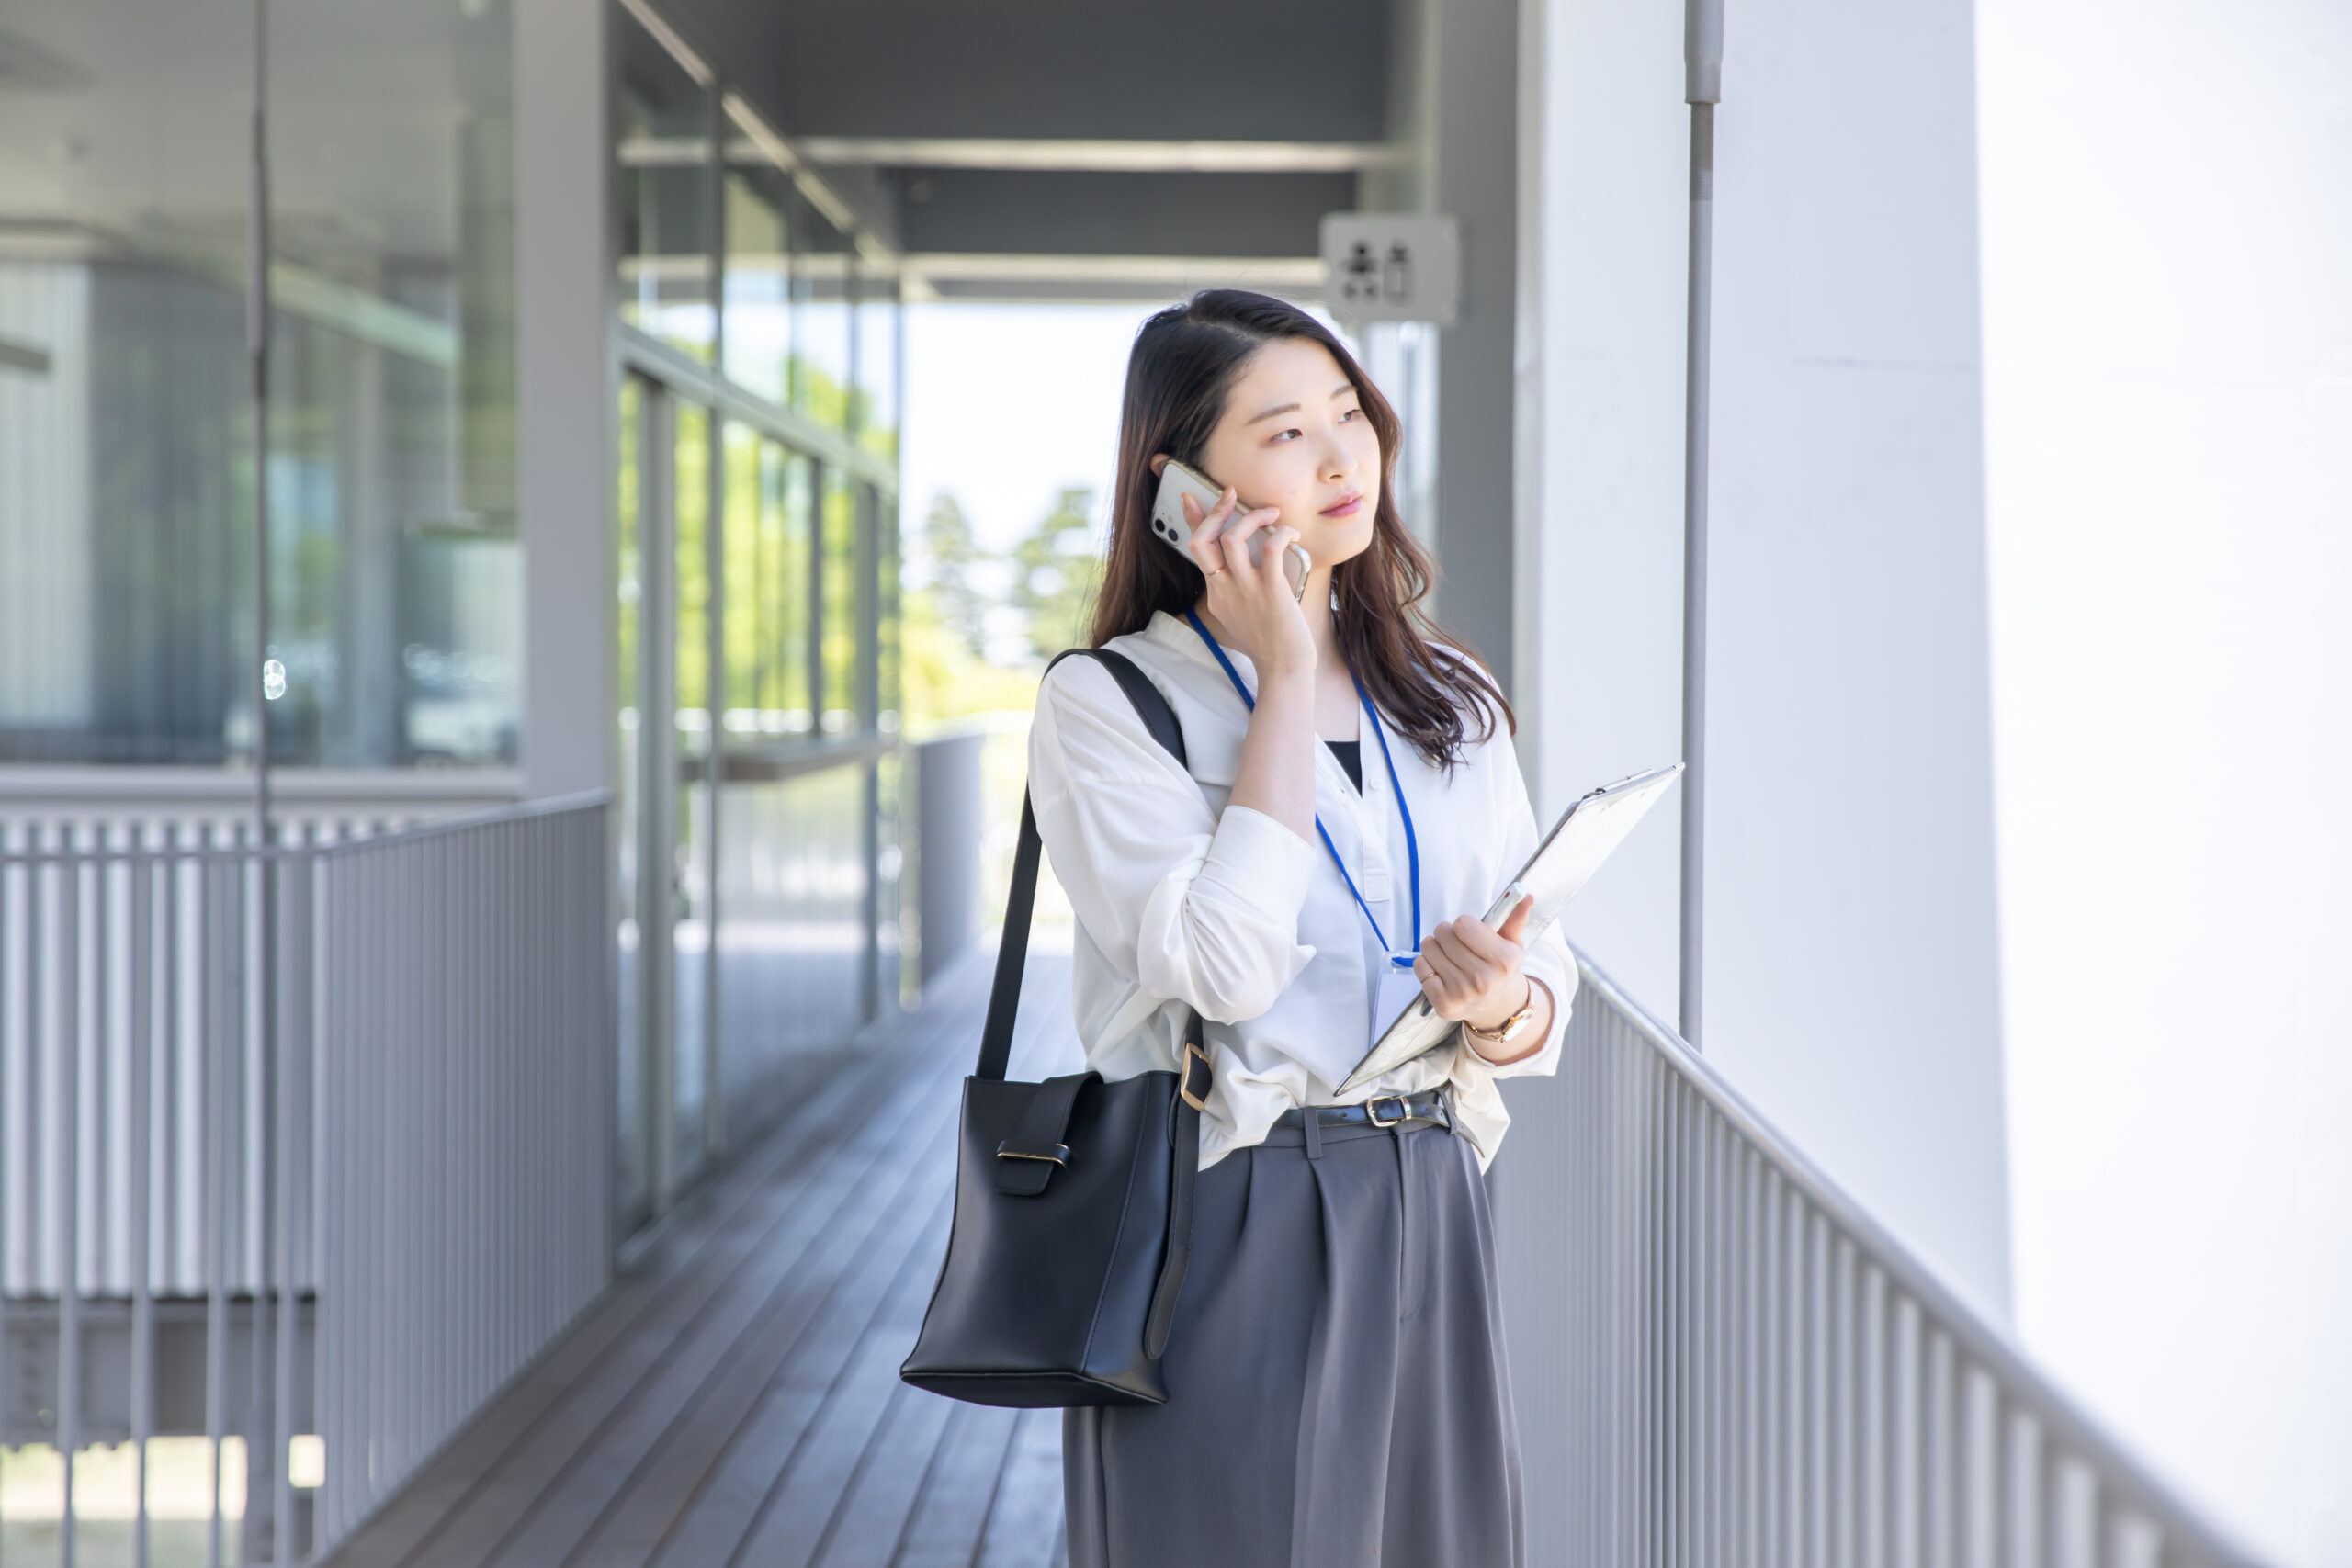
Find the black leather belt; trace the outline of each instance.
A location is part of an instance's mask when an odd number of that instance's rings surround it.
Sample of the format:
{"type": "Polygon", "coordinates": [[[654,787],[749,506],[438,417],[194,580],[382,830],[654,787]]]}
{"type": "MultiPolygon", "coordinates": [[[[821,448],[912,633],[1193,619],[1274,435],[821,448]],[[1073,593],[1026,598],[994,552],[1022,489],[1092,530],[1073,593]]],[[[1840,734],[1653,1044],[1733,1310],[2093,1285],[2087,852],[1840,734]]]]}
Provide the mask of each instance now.
{"type": "Polygon", "coordinates": [[[1358,1104],[1295,1108],[1279,1116],[1276,1125],[1303,1128],[1306,1114],[1315,1114],[1319,1127],[1363,1125],[1387,1127],[1416,1122],[1430,1122],[1452,1129],[1452,1115],[1446,1089],[1442,1087],[1408,1095],[1379,1095],[1358,1104]]]}

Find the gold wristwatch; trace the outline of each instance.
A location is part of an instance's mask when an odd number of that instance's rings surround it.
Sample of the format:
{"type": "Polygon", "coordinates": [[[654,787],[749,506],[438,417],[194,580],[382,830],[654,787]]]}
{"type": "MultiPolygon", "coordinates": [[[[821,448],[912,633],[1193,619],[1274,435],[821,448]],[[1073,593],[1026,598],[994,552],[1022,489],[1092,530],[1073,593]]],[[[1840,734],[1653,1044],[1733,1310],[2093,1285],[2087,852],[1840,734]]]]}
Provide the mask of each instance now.
{"type": "Polygon", "coordinates": [[[1463,1020],[1463,1026],[1466,1032],[1478,1039],[1492,1043],[1507,1043],[1521,1032],[1535,1014],[1534,995],[1535,981],[1528,976],[1529,987],[1526,1003],[1492,1030],[1482,1029],[1463,1020]]]}

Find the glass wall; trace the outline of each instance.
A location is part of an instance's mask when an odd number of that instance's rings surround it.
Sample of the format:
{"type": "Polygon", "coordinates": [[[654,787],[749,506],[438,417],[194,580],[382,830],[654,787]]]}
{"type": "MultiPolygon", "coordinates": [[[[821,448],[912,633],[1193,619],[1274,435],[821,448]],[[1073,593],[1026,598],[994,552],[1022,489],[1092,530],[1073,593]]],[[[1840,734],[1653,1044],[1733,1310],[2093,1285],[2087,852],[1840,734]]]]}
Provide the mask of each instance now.
{"type": "Polygon", "coordinates": [[[277,760],[346,767],[513,762],[519,744],[519,567],[514,503],[514,218],[510,25],[504,0],[424,8],[280,0],[269,7],[272,313],[267,464],[256,479],[245,314],[252,7],[236,0],[17,0],[6,11],[6,91],[0,91],[0,761],[223,763],[252,746],[253,513],[257,482],[270,512],[270,649],[287,679],[268,715],[277,760]]]}
{"type": "Polygon", "coordinates": [[[616,139],[614,188],[620,319],[702,362],[712,358],[715,333],[713,181],[709,155],[715,111],[714,96],[642,28],[626,17],[616,32],[614,96],[616,139]]]}
{"type": "Polygon", "coordinates": [[[616,8],[616,331],[623,363],[620,561],[620,750],[628,765],[621,897],[623,1216],[648,1220],[854,1049],[861,1028],[898,1000],[899,818],[896,457],[898,288],[888,268],[866,262],[830,194],[764,158],[730,103],[728,137],[695,131],[726,87],[616,8]]]}
{"type": "Polygon", "coordinates": [[[854,379],[853,345],[856,267],[850,240],[804,197],[796,201],[795,243],[792,254],[793,336],[790,407],[831,429],[849,429],[854,379]]]}
{"type": "Polygon", "coordinates": [[[867,533],[862,528],[857,491],[838,469],[826,469],[820,512],[819,595],[822,631],[820,640],[820,728],[830,734],[843,734],[863,728],[858,679],[864,621],[858,556],[867,533]]]}
{"type": "Polygon", "coordinates": [[[899,280],[869,270],[861,275],[855,325],[856,381],[852,417],[862,446],[881,457],[897,459],[899,423],[900,327],[899,280]]]}
{"type": "Polygon", "coordinates": [[[735,166],[726,175],[724,298],[726,333],[724,362],[729,378],[761,397],[780,404],[790,403],[793,305],[788,215],[797,198],[788,175],[768,166],[735,166]]]}

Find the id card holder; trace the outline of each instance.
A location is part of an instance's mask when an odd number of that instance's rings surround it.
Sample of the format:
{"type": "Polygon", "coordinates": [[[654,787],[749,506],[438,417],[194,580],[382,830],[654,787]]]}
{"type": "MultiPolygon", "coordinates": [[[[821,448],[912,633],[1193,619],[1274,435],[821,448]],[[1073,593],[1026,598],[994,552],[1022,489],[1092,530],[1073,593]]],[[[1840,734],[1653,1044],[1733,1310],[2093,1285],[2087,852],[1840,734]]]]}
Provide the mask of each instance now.
{"type": "Polygon", "coordinates": [[[1367,1046],[1380,1036],[1421,993],[1421,983],[1410,967],[1414,953],[1390,954],[1390,961],[1384,964],[1378,980],[1367,1046]],[[1401,966],[1393,960],[1403,957],[1407,962],[1401,966]]]}

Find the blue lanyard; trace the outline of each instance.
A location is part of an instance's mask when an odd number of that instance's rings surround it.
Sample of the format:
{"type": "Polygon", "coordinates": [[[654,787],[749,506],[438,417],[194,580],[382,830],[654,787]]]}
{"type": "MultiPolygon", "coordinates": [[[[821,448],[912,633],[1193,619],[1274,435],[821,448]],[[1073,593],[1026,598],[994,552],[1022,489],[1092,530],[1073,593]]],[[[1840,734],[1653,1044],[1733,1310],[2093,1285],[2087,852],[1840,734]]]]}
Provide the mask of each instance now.
{"type": "MultiPolygon", "coordinates": [[[[1420,947],[1421,911],[1417,839],[1409,811],[1385,737],[1362,681],[1350,671],[1369,727],[1378,741],[1387,769],[1408,841],[1413,942],[1410,952],[1400,952],[1390,945],[1317,815],[1316,829],[1393,967],[1408,971],[1420,947]]],[[[1187,619],[1207,646],[1250,710],[1254,712],[1254,698],[1222,648],[1193,610],[1187,609],[1187,619]]]]}

